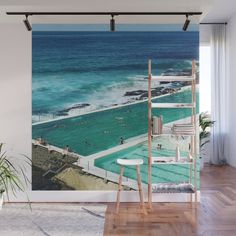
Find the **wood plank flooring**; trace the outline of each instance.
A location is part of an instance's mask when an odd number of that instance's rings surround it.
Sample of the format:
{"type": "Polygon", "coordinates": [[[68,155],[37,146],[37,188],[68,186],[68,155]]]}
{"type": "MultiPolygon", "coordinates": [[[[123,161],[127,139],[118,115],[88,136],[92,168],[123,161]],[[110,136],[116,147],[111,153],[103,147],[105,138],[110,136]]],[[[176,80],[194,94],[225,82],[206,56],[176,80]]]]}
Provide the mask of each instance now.
{"type": "Polygon", "coordinates": [[[153,204],[153,210],[149,211],[147,215],[141,214],[140,208],[138,203],[121,203],[119,216],[115,214],[115,203],[108,204],[106,215],[104,233],[105,236],[111,235],[112,236],[132,235],[139,236],[176,236],[189,236],[193,235],[198,236],[236,236],[236,169],[228,166],[217,167],[208,165],[207,164],[201,174],[201,202],[195,208],[195,204],[187,203],[157,203],[153,204]]]}

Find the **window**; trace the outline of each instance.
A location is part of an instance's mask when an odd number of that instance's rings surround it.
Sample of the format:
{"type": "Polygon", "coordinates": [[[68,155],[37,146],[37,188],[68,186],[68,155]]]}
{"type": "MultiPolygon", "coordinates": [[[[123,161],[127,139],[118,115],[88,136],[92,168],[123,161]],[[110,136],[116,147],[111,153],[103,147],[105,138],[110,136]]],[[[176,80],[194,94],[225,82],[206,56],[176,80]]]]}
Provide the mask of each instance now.
{"type": "Polygon", "coordinates": [[[204,45],[200,46],[200,91],[200,112],[207,112],[205,111],[211,112],[211,67],[211,58],[210,60],[211,54],[210,45],[204,45]]]}

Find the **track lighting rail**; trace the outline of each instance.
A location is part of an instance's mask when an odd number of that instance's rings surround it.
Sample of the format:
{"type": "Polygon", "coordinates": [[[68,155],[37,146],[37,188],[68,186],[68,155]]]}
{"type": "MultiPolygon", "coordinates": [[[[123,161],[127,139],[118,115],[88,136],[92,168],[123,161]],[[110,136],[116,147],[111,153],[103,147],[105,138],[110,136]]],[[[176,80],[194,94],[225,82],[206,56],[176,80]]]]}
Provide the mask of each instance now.
{"type": "Polygon", "coordinates": [[[111,16],[110,25],[110,31],[115,31],[115,21],[114,17],[116,16],[123,15],[144,15],[142,16],[151,15],[184,15],[186,16],[186,20],[182,30],[186,31],[190,23],[189,16],[197,15],[201,15],[203,13],[201,12],[6,12],[7,15],[23,15],[27,18],[23,21],[28,31],[32,31],[32,28],[29,21],[28,20],[28,16],[41,15],[62,15],[60,16],[67,15],[109,15],[111,16]]]}
{"type": "Polygon", "coordinates": [[[7,15],[26,15],[30,16],[37,15],[111,15],[115,16],[122,15],[186,15],[191,16],[196,15],[200,15],[203,13],[201,12],[6,12],[7,15]]]}

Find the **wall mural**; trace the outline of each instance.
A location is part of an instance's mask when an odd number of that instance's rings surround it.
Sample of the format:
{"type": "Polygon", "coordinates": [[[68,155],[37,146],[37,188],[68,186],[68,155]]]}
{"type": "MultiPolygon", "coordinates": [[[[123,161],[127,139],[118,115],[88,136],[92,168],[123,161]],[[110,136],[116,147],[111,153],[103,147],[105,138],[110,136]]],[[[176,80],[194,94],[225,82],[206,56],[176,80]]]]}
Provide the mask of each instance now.
{"type": "MultiPolygon", "coordinates": [[[[182,25],[136,25],[133,32],[132,26],[124,25],[116,32],[111,32],[104,30],[105,26],[91,25],[34,25],[32,36],[32,158],[33,162],[32,173],[32,190],[117,190],[119,167],[116,163],[116,158],[144,158],[144,164],[141,168],[142,183],[147,184],[147,114],[148,59],[152,59],[152,73],[158,75],[191,75],[191,65],[193,58],[198,64],[199,52],[199,33],[196,25],[192,25],[192,29],[186,32],[182,32],[182,25]]],[[[190,101],[191,97],[189,82],[174,82],[154,85],[152,95],[160,102],[167,102],[190,101]]],[[[189,172],[188,166],[163,166],[153,167],[153,182],[183,182],[188,178],[189,172]]],[[[180,148],[181,155],[187,154],[189,140],[183,139],[176,140],[170,137],[164,137],[154,142],[153,151],[156,155],[165,156],[174,156],[177,144],[180,148]]],[[[157,115],[163,115],[163,121],[166,126],[189,117],[191,113],[190,109],[162,109],[157,115]]],[[[125,169],[126,184],[123,188],[128,190],[133,188],[129,183],[136,178],[135,168],[131,167],[125,169]]]]}

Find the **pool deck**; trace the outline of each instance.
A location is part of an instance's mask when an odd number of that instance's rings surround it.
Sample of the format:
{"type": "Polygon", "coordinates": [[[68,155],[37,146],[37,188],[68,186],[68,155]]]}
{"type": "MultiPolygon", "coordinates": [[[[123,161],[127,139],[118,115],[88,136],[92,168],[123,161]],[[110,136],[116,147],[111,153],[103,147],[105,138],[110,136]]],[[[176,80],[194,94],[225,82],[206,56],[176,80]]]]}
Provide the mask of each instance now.
{"type": "MultiPolygon", "coordinates": [[[[125,143],[101,152],[87,156],[86,157],[76,153],[72,152],[67,152],[63,149],[52,145],[48,145],[36,144],[36,140],[32,140],[33,143],[40,146],[45,147],[47,147],[49,151],[55,151],[60,153],[64,155],[70,155],[78,158],[78,160],[75,164],[82,168],[84,172],[101,178],[105,180],[114,182],[118,182],[119,175],[115,173],[96,167],[94,163],[95,160],[102,157],[122,150],[147,141],[147,134],[143,135],[141,135],[137,137],[131,138],[126,140],[125,143]]],[[[122,185],[129,187],[129,188],[137,190],[138,188],[137,182],[135,180],[125,177],[124,176],[125,181],[123,181],[122,185]]]]}
{"type": "MultiPolygon", "coordinates": [[[[125,140],[125,143],[111,148],[91,155],[85,156],[83,156],[77,153],[73,152],[68,152],[61,148],[51,145],[42,145],[37,143],[37,145],[45,147],[47,147],[49,151],[55,151],[60,153],[64,155],[70,155],[78,158],[78,161],[74,164],[82,168],[85,173],[93,175],[101,178],[107,181],[118,182],[119,176],[119,175],[110,171],[105,170],[96,166],[95,165],[95,160],[97,159],[108,155],[122,150],[136,145],[142,143],[147,142],[148,138],[147,134],[144,134],[125,140]]],[[[125,177],[124,176],[125,181],[122,182],[122,185],[129,187],[129,188],[137,190],[138,186],[135,180],[125,177]]],[[[169,127],[174,123],[179,123],[188,122],[186,121],[190,118],[186,118],[173,122],[171,122],[167,124],[165,124],[164,129],[164,134],[168,128],[169,127]]],[[[143,183],[143,187],[147,189],[147,184],[143,183]]],[[[33,143],[36,144],[37,140],[32,140],[33,143]]]]}
{"type": "MultiPolygon", "coordinates": [[[[101,168],[95,166],[94,161],[95,163],[95,160],[102,157],[122,150],[136,145],[144,142],[147,141],[147,134],[143,135],[141,135],[134,138],[131,138],[125,141],[125,143],[109,149],[86,157],[82,160],[78,160],[78,165],[84,167],[83,171],[90,174],[95,175],[104,179],[107,180],[114,182],[118,182],[119,175],[110,171],[105,170],[101,168]],[[84,166],[83,161],[86,161],[84,166]]],[[[138,188],[137,182],[135,180],[125,177],[124,176],[125,181],[122,182],[122,185],[124,185],[130,188],[137,190],[138,188]]]]}

